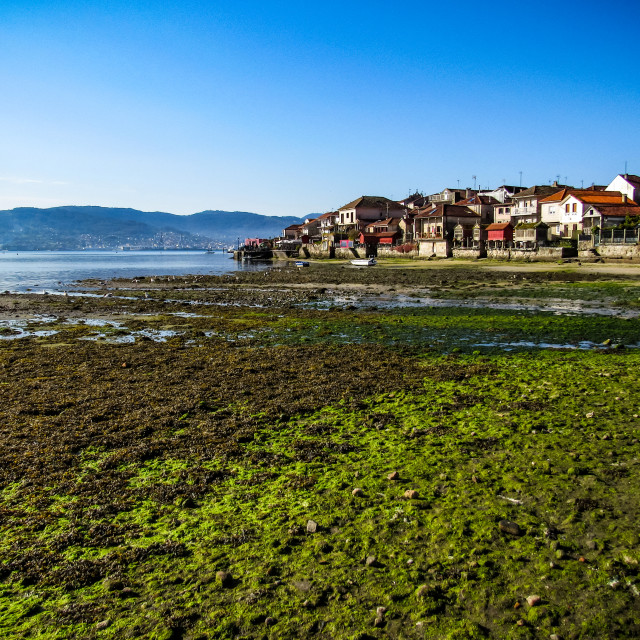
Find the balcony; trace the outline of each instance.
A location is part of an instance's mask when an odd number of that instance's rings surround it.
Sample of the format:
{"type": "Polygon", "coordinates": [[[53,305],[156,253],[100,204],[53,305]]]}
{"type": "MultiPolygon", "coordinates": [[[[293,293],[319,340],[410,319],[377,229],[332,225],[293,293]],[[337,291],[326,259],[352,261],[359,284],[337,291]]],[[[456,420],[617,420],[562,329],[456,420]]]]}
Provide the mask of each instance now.
{"type": "Polygon", "coordinates": [[[524,207],[512,207],[511,212],[511,216],[528,215],[534,215],[538,213],[538,208],[535,206],[526,206],[524,207]]]}

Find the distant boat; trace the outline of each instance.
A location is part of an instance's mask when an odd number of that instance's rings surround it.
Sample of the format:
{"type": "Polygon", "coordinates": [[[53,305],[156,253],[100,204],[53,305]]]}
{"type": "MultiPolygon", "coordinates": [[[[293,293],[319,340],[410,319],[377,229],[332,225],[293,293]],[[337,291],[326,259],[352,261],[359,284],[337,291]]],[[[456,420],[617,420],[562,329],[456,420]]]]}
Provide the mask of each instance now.
{"type": "Polygon", "coordinates": [[[350,261],[352,265],[357,266],[373,266],[377,264],[377,261],[373,258],[369,258],[367,259],[355,259],[350,261]]]}
{"type": "Polygon", "coordinates": [[[299,261],[295,261],[295,266],[298,267],[302,268],[303,267],[309,267],[310,265],[311,264],[307,261],[297,260],[299,261]]]}

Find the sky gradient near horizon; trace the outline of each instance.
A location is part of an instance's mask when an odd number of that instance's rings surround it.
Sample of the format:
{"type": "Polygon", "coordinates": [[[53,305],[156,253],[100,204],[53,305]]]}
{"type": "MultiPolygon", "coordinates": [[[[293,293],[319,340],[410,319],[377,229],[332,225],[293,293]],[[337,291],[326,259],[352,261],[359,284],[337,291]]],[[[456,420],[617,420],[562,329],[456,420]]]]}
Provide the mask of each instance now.
{"type": "Polygon", "coordinates": [[[640,82],[636,73],[640,42],[635,33],[640,4],[614,1],[454,3],[313,0],[309,2],[239,0],[233,1],[1,0],[0,70],[4,89],[1,104],[0,210],[21,206],[102,205],[185,214],[210,209],[250,211],[268,215],[303,215],[333,210],[364,194],[400,199],[417,190],[430,194],[448,186],[479,186],[520,185],[546,184],[557,178],[572,185],[606,184],[625,169],[640,175],[640,82]]]}

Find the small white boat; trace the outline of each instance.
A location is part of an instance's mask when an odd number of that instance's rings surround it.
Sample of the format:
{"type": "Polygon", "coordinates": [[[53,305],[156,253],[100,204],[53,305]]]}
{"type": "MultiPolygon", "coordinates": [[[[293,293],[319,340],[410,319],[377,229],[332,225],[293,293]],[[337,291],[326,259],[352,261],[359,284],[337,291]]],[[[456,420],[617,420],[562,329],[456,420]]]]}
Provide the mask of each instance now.
{"type": "Polygon", "coordinates": [[[374,258],[369,258],[365,259],[355,259],[350,261],[352,265],[357,266],[373,266],[378,263],[377,262],[374,258]]]}
{"type": "Polygon", "coordinates": [[[302,268],[303,267],[309,267],[310,265],[311,264],[307,261],[297,260],[299,261],[295,261],[295,266],[298,267],[302,268]]]}

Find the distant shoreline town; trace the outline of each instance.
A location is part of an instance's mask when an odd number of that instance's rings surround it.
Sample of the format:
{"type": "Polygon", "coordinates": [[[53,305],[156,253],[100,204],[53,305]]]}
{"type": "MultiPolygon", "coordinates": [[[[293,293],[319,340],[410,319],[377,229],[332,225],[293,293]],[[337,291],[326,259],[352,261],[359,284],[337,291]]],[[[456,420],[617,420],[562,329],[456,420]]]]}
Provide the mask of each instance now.
{"type": "Polygon", "coordinates": [[[467,257],[530,258],[534,256],[553,258],[583,254],[598,255],[600,251],[613,255],[636,253],[640,239],[640,176],[620,173],[608,184],[579,188],[557,183],[527,187],[504,185],[492,190],[448,188],[430,195],[415,193],[400,202],[378,196],[362,196],[338,209],[287,227],[277,239],[247,238],[241,257],[251,257],[262,249],[291,255],[327,257],[366,257],[397,253],[425,257],[467,257]]]}

